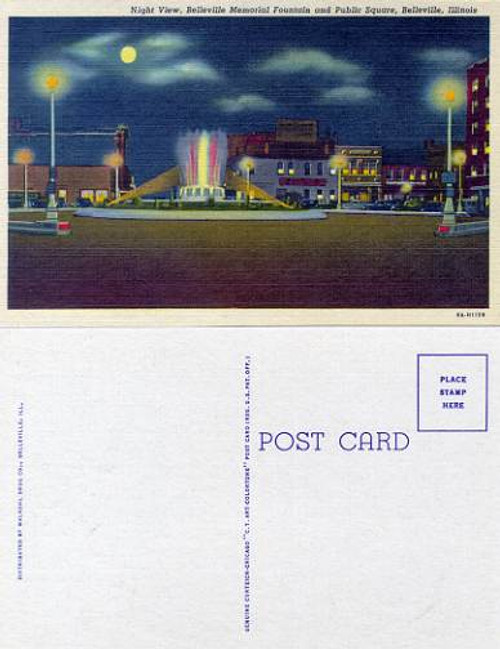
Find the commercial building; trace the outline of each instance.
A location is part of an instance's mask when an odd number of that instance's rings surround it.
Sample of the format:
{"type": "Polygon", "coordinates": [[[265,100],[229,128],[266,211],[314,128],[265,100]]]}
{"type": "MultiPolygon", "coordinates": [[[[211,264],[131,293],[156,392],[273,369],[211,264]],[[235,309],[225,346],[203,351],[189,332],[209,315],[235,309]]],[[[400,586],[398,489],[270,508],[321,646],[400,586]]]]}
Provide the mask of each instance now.
{"type": "MultiPolygon", "coordinates": [[[[95,131],[91,135],[101,135],[106,138],[112,136],[117,158],[121,163],[116,169],[107,165],[57,165],[56,169],[57,185],[57,197],[60,203],[71,205],[83,198],[90,200],[93,204],[99,204],[116,197],[116,173],[118,172],[118,192],[127,191],[132,187],[133,181],[126,159],[129,130],[126,125],[120,123],[114,131],[95,131]]],[[[24,164],[9,164],[9,203],[12,207],[24,205],[25,181],[26,175],[28,181],[28,196],[31,203],[46,199],[49,176],[49,165],[29,165],[26,173],[24,164]]],[[[12,137],[20,139],[24,143],[32,137],[39,137],[49,134],[45,132],[31,131],[22,128],[21,123],[12,125],[12,137]]],[[[73,137],[80,135],[85,136],[87,132],[62,132],[59,136],[71,135],[73,137]]]]}
{"type": "Polygon", "coordinates": [[[333,136],[320,137],[318,121],[303,119],[279,119],[274,132],[228,135],[229,166],[244,173],[240,168],[243,158],[250,156],[252,160],[251,181],[272,196],[282,200],[301,201],[316,201],[320,204],[337,203],[338,183],[337,169],[332,164],[332,156],[343,155],[346,163],[342,171],[342,200],[371,201],[380,198],[382,178],[382,149],[378,146],[356,146],[340,145],[333,136]]]}
{"type": "MultiPolygon", "coordinates": [[[[104,166],[57,166],[57,197],[61,203],[69,205],[76,204],[79,199],[83,198],[91,200],[96,205],[114,197],[115,191],[115,175],[114,169],[104,166]]],[[[46,190],[49,178],[49,165],[33,165],[28,167],[28,194],[31,202],[41,199],[46,198],[46,190]]],[[[19,164],[10,164],[9,169],[9,204],[13,207],[23,205],[24,189],[24,166],[19,164]]]]}
{"type": "Polygon", "coordinates": [[[487,211],[489,207],[489,160],[490,154],[489,67],[489,60],[485,59],[471,65],[467,70],[467,107],[465,152],[467,156],[465,167],[465,191],[470,201],[475,203],[479,211],[487,211]]]}

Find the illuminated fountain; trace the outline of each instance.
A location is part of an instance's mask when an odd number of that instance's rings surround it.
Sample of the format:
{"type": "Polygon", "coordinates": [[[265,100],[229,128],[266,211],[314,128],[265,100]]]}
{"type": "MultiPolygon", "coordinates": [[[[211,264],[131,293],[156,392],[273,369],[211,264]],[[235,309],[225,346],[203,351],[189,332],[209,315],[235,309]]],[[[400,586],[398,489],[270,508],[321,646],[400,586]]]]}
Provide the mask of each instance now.
{"type": "Polygon", "coordinates": [[[225,191],[223,186],[226,173],[227,147],[227,138],[225,133],[219,130],[210,132],[205,130],[189,132],[178,139],[177,153],[181,177],[181,185],[179,191],[179,202],[215,203],[223,201],[225,197],[225,191]]]}

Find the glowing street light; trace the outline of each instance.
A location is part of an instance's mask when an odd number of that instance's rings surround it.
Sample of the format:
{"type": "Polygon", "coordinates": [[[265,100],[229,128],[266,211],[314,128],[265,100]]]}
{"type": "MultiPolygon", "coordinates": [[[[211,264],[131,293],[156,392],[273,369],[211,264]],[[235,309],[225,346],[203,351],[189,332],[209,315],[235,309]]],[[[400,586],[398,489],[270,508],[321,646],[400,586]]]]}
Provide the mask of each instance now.
{"type": "Polygon", "coordinates": [[[342,209],[342,174],[343,170],[347,167],[348,163],[348,159],[344,155],[336,154],[330,158],[329,163],[330,169],[335,170],[337,177],[337,208],[338,210],[342,209]]]}
{"type": "Polygon", "coordinates": [[[115,172],[115,199],[118,199],[120,190],[119,185],[119,168],[123,165],[124,161],[122,155],[116,151],[112,153],[108,154],[104,158],[104,164],[114,168],[115,172]]]}
{"type": "Polygon", "coordinates": [[[413,186],[410,182],[404,182],[401,186],[401,191],[404,196],[404,200],[407,201],[409,196],[412,192],[413,186]]]}
{"type": "Polygon", "coordinates": [[[467,159],[465,151],[459,149],[454,151],[452,156],[452,160],[454,164],[458,167],[458,174],[459,192],[457,206],[457,213],[463,212],[463,167],[467,159]]]}
{"type": "Polygon", "coordinates": [[[17,164],[23,165],[24,169],[24,208],[29,208],[28,191],[28,166],[32,164],[34,160],[34,154],[32,150],[27,148],[23,148],[17,150],[14,155],[14,162],[17,164]]]}
{"type": "Polygon", "coordinates": [[[250,176],[251,172],[255,169],[255,163],[253,159],[245,155],[241,160],[239,164],[240,169],[246,173],[247,185],[247,205],[249,205],[250,199],[250,176]]]}
{"type": "Polygon", "coordinates": [[[50,101],[50,162],[49,179],[47,189],[48,196],[47,215],[47,219],[53,220],[57,220],[56,175],[55,134],[55,99],[56,95],[61,96],[69,86],[67,72],[62,67],[55,65],[43,65],[36,69],[34,77],[35,87],[39,93],[49,97],[50,101]]]}
{"type": "Polygon", "coordinates": [[[465,93],[463,83],[458,79],[451,77],[446,77],[438,79],[432,87],[431,95],[434,105],[440,109],[447,111],[447,151],[446,170],[442,176],[442,180],[445,185],[445,191],[446,197],[443,215],[443,224],[450,225],[455,225],[455,215],[453,202],[455,177],[452,168],[452,110],[458,108],[463,104],[465,97],[465,93]]]}

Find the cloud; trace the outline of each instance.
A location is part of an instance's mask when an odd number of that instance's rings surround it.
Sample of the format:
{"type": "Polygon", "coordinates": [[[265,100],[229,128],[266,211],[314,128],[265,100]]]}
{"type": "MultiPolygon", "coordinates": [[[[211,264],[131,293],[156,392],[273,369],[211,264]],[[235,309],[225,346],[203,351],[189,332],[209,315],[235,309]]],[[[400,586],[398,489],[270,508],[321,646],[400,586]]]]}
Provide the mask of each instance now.
{"type": "Polygon", "coordinates": [[[461,68],[466,67],[476,58],[473,54],[467,50],[462,48],[431,48],[420,51],[416,56],[425,63],[436,64],[440,66],[454,67],[461,68]]]}
{"type": "Polygon", "coordinates": [[[190,40],[183,35],[175,33],[163,32],[148,37],[139,42],[137,46],[139,50],[144,49],[155,54],[165,56],[171,56],[187,50],[191,45],[190,40]]]}
{"type": "Polygon", "coordinates": [[[321,99],[321,103],[328,104],[349,104],[365,102],[375,97],[376,93],[370,88],[362,86],[352,86],[346,85],[327,90],[322,93],[321,99]]]}
{"type": "Polygon", "coordinates": [[[223,111],[227,113],[239,113],[249,111],[266,111],[273,110],[276,106],[275,102],[259,94],[253,94],[243,94],[237,97],[231,98],[227,97],[216,100],[215,104],[223,111]]]}
{"type": "Polygon", "coordinates": [[[168,85],[176,83],[198,81],[218,81],[220,77],[217,71],[209,64],[201,60],[189,60],[187,61],[180,61],[161,67],[141,69],[134,76],[134,80],[150,85],[168,85]]]}
{"type": "Polygon", "coordinates": [[[277,74],[315,73],[320,74],[333,74],[341,76],[362,75],[366,73],[361,66],[348,60],[336,58],[323,50],[313,49],[290,48],[272,56],[257,67],[258,71],[266,73],[277,74]]]}
{"type": "Polygon", "coordinates": [[[124,36],[118,32],[113,32],[106,34],[100,34],[74,43],[66,47],[65,50],[70,55],[90,61],[100,61],[108,56],[108,48],[118,42],[124,36]]]}

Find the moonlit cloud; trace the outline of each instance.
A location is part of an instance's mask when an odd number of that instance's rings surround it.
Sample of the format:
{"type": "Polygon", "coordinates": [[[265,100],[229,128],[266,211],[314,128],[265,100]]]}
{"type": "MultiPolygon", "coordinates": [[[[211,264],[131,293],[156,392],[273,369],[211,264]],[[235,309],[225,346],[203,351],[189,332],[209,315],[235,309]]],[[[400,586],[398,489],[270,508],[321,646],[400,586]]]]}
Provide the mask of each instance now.
{"type": "Polygon", "coordinates": [[[417,56],[423,62],[440,66],[463,68],[467,66],[474,61],[475,57],[472,53],[465,49],[461,48],[429,48],[418,53],[417,56]]]}
{"type": "Polygon", "coordinates": [[[290,74],[305,73],[332,74],[346,77],[352,75],[360,75],[366,73],[361,66],[348,60],[333,57],[329,53],[322,50],[315,49],[289,48],[279,53],[272,56],[258,66],[257,70],[261,72],[273,74],[290,74]]]}
{"type": "Polygon", "coordinates": [[[231,98],[228,97],[219,99],[215,101],[216,106],[220,108],[223,112],[230,113],[239,113],[249,111],[266,111],[273,110],[276,106],[275,102],[259,94],[253,94],[243,94],[237,97],[231,98]]]}
{"type": "Polygon", "coordinates": [[[188,38],[181,34],[164,32],[147,37],[138,43],[138,48],[143,48],[150,51],[167,56],[171,56],[187,50],[191,44],[188,38]]]}
{"type": "Polygon", "coordinates": [[[138,74],[134,75],[136,81],[150,85],[168,85],[182,82],[203,81],[211,82],[218,81],[220,77],[216,69],[209,64],[201,60],[190,60],[186,61],[179,61],[164,67],[158,67],[142,69],[138,74]]]}
{"type": "Polygon", "coordinates": [[[65,50],[70,55],[92,62],[97,62],[106,58],[109,54],[109,48],[117,43],[122,39],[123,35],[119,31],[106,34],[100,34],[76,42],[66,47],[65,50]]]}
{"type": "Polygon", "coordinates": [[[328,104],[345,104],[362,103],[374,98],[376,94],[372,89],[362,86],[342,86],[324,91],[321,96],[321,103],[328,104]]]}

